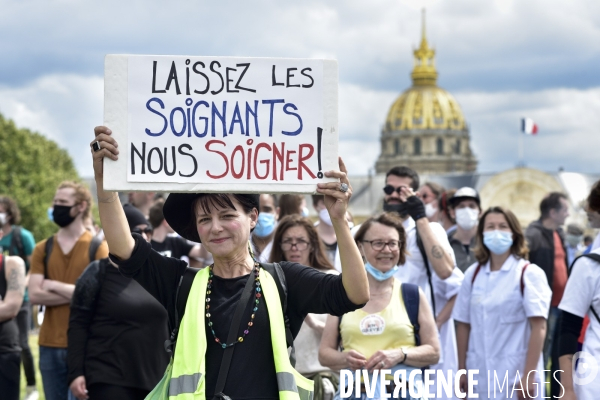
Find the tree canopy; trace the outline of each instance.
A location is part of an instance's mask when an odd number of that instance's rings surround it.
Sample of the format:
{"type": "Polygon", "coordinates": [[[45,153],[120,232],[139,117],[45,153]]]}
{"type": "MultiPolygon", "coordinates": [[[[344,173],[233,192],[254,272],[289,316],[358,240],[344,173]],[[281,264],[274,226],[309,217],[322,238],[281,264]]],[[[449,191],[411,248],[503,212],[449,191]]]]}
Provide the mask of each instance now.
{"type": "Polygon", "coordinates": [[[81,181],[72,161],[66,150],[60,148],[57,143],[38,133],[22,128],[17,128],[12,120],[7,120],[0,113],[0,194],[6,195],[15,199],[21,211],[21,225],[33,233],[37,242],[56,232],[57,226],[48,219],[47,209],[52,206],[52,202],[57,187],[63,180],[70,180],[81,181]]]}

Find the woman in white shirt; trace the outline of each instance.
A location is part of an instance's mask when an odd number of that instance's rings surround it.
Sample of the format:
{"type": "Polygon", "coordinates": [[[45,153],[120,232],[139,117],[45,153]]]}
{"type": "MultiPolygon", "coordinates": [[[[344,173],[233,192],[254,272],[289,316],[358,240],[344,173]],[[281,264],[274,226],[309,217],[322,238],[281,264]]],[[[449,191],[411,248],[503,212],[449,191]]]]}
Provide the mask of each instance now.
{"type": "MultiPolygon", "coordinates": [[[[526,259],[528,251],[520,224],[512,212],[499,207],[492,207],[485,212],[480,220],[477,231],[475,255],[478,262],[468,268],[454,307],[453,316],[457,324],[457,340],[459,369],[479,370],[474,388],[480,399],[513,399],[543,398],[544,382],[542,351],[546,329],[546,323],[551,297],[551,292],[545,274],[538,266],[529,263],[526,259]]],[[[460,384],[463,392],[467,391],[467,377],[462,375],[460,384]]]]}

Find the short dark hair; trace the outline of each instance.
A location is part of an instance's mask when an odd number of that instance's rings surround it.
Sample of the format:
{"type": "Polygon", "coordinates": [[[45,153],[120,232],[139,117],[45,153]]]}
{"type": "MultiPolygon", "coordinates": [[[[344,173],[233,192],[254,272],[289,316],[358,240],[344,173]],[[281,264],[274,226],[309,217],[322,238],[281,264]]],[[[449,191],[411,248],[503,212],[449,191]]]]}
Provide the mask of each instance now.
{"type": "Polygon", "coordinates": [[[149,211],[149,221],[153,228],[157,228],[164,220],[163,208],[165,200],[161,198],[156,201],[149,211]]]}
{"type": "Polygon", "coordinates": [[[10,197],[6,196],[0,196],[0,204],[4,205],[7,216],[11,219],[7,222],[12,225],[19,224],[21,219],[20,211],[17,204],[15,200],[10,197]]]}
{"type": "Polygon", "coordinates": [[[396,212],[385,212],[374,216],[363,222],[358,230],[354,235],[355,241],[357,244],[363,241],[365,235],[374,223],[378,223],[396,229],[399,235],[399,256],[398,265],[404,264],[406,260],[406,245],[407,239],[406,232],[403,226],[403,221],[396,212]]]}
{"type": "MultiPolygon", "coordinates": [[[[191,217],[182,232],[178,232],[184,236],[194,237],[197,233],[196,218],[196,210],[202,210],[205,214],[210,214],[212,208],[217,206],[222,208],[226,208],[236,210],[235,206],[231,200],[230,196],[238,202],[242,208],[242,211],[249,215],[254,209],[259,209],[259,195],[257,195],[211,193],[204,193],[197,196],[191,203],[191,217]]],[[[254,229],[254,228],[251,229],[251,233],[254,229]]]]}
{"type": "Polygon", "coordinates": [[[406,166],[396,166],[387,171],[386,176],[386,181],[389,176],[392,175],[399,177],[407,177],[411,179],[411,188],[416,192],[420,186],[420,182],[418,174],[412,169],[406,166]]]}
{"type": "Polygon", "coordinates": [[[567,200],[567,196],[563,193],[559,192],[551,192],[543,198],[540,204],[540,210],[541,218],[547,218],[549,215],[551,210],[559,210],[563,204],[559,200],[563,199],[567,200]]]}
{"type": "Polygon", "coordinates": [[[600,213],[600,180],[599,179],[593,186],[587,199],[588,207],[593,211],[600,213]]]}

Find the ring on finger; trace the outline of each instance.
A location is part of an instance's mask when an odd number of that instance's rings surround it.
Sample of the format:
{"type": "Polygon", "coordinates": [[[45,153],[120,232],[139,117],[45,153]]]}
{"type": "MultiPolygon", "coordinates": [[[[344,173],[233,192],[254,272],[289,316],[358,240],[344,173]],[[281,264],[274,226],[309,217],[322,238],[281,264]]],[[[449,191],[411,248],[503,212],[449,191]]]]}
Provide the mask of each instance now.
{"type": "Polygon", "coordinates": [[[101,150],[101,147],[99,142],[98,141],[94,141],[96,142],[93,142],[91,146],[94,152],[97,152],[101,150]]]}
{"type": "Polygon", "coordinates": [[[381,361],[380,363],[382,367],[385,367],[385,361],[381,361]]]}
{"type": "Polygon", "coordinates": [[[348,184],[344,183],[340,183],[339,189],[341,192],[346,193],[349,189],[349,188],[348,184]]]}

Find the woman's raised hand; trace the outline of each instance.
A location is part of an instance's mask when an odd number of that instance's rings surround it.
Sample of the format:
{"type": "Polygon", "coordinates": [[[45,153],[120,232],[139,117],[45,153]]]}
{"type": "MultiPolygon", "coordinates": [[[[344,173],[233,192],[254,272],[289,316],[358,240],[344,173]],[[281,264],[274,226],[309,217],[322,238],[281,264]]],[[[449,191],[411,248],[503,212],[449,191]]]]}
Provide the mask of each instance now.
{"type": "Polygon", "coordinates": [[[116,161],[119,153],[117,141],[111,136],[112,132],[110,129],[104,126],[98,126],[94,128],[95,139],[90,143],[90,147],[93,159],[93,166],[96,179],[97,178],[102,178],[103,174],[103,159],[106,157],[116,161]]]}
{"type": "Polygon", "coordinates": [[[352,194],[352,188],[347,176],[347,170],[341,157],[339,157],[339,170],[327,171],[324,176],[338,178],[339,182],[318,183],[317,192],[324,195],[324,203],[332,220],[342,220],[346,223],[345,221],[348,204],[352,194]]]}

